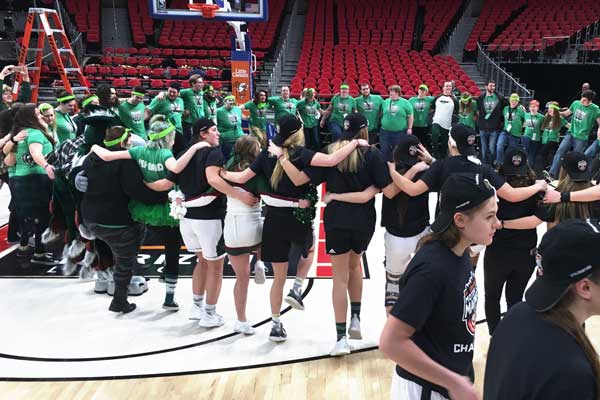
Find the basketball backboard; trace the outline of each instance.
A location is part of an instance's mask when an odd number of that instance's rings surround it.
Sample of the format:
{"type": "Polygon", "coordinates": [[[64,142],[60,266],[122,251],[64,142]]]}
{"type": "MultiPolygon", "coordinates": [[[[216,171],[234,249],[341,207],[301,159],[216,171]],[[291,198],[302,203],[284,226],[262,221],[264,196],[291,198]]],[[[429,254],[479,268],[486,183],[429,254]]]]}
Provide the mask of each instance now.
{"type": "Polygon", "coordinates": [[[203,19],[202,13],[197,10],[191,10],[188,5],[193,4],[197,5],[202,4],[214,4],[220,7],[215,16],[212,20],[232,21],[258,22],[267,20],[268,16],[268,11],[267,0],[168,0],[149,0],[149,13],[152,18],[163,19],[203,19]]]}

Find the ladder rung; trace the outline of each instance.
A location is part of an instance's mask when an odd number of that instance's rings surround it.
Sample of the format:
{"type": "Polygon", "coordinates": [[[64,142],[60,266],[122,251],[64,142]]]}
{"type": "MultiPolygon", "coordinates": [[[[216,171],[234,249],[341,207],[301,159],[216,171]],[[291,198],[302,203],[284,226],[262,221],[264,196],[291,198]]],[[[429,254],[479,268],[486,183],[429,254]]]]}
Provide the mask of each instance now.
{"type": "Polygon", "coordinates": [[[56,10],[52,9],[44,8],[29,8],[28,12],[33,13],[41,13],[56,14],[56,10]]]}
{"type": "Polygon", "coordinates": [[[58,51],[61,52],[72,52],[72,49],[68,48],[59,48],[58,51]]]}
{"type": "Polygon", "coordinates": [[[40,48],[28,48],[28,51],[35,52],[41,51],[44,49],[40,48]]]}
{"type": "Polygon", "coordinates": [[[65,72],[79,72],[81,71],[80,68],[74,67],[66,67],[68,68],[64,68],[65,72]]]}
{"type": "Polygon", "coordinates": [[[88,87],[84,86],[75,86],[70,88],[74,91],[88,91],[89,89],[88,87]]]}
{"type": "Polygon", "coordinates": [[[65,32],[61,29],[50,29],[50,32],[55,33],[63,33],[65,32]]]}
{"type": "Polygon", "coordinates": [[[28,67],[28,71],[35,71],[41,69],[38,67],[28,67]]]}

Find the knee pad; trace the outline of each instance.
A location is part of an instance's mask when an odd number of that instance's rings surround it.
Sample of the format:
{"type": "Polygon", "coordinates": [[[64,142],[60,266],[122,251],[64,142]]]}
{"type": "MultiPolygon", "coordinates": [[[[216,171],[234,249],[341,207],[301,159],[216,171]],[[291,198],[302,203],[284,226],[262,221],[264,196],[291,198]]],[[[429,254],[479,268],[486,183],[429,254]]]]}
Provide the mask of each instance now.
{"type": "Polygon", "coordinates": [[[400,280],[403,274],[393,274],[386,271],[386,276],[385,307],[393,306],[397,300],[399,296],[400,286],[400,280]]]}

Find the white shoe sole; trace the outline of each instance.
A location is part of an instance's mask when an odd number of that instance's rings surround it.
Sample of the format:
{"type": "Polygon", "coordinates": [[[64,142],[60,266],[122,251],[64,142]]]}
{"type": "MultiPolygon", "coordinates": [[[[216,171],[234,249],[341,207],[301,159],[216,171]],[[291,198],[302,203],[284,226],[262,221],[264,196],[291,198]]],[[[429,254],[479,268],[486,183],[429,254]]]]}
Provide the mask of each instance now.
{"type": "Polygon", "coordinates": [[[336,357],[347,355],[351,354],[351,351],[348,349],[343,349],[345,350],[332,351],[330,354],[331,356],[336,357]]]}
{"type": "Polygon", "coordinates": [[[275,342],[283,342],[287,340],[287,338],[279,337],[275,337],[269,336],[269,340],[275,342]]]}
{"type": "Polygon", "coordinates": [[[170,306],[163,304],[162,307],[162,309],[169,311],[179,311],[180,307],[178,306],[170,306]]]}
{"type": "Polygon", "coordinates": [[[222,322],[208,322],[203,320],[199,320],[198,324],[200,327],[207,328],[214,328],[219,327],[224,325],[224,321],[222,322]]]}
{"type": "Polygon", "coordinates": [[[286,296],[284,300],[288,304],[293,308],[297,310],[305,310],[305,307],[298,302],[292,297],[288,296],[286,296]]]}
{"type": "Polygon", "coordinates": [[[361,330],[353,330],[349,329],[348,332],[348,339],[355,340],[362,340],[362,337],[361,330]]]}
{"type": "Polygon", "coordinates": [[[234,332],[243,334],[247,336],[250,336],[255,334],[255,331],[252,327],[252,330],[248,331],[244,330],[240,330],[234,329],[234,332]]]}

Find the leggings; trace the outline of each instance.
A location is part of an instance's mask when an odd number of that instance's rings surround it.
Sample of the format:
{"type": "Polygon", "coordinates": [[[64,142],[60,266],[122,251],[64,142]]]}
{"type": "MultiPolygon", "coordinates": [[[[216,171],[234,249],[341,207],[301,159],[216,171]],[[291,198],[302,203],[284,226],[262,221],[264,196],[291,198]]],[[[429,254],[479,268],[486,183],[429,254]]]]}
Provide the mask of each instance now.
{"type": "Polygon", "coordinates": [[[551,164],[560,143],[552,141],[542,145],[538,152],[534,165],[534,169],[538,177],[542,177],[542,171],[550,167],[551,164]]]}
{"type": "Polygon", "coordinates": [[[431,130],[431,144],[433,155],[436,159],[441,159],[447,157],[448,146],[449,130],[443,128],[438,124],[433,124],[431,130]]]}
{"type": "Polygon", "coordinates": [[[45,230],[48,226],[49,221],[49,217],[34,218],[30,217],[25,217],[27,218],[23,218],[21,225],[21,231],[20,246],[23,247],[28,246],[29,237],[34,236],[34,252],[37,254],[41,254],[45,252],[45,248],[41,241],[42,235],[45,230]]]}
{"type": "Polygon", "coordinates": [[[148,226],[149,229],[165,247],[165,265],[164,274],[169,277],[176,278],[178,277],[179,269],[179,252],[181,244],[181,237],[179,227],[173,227],[163,226],[159,227],[155,226],[148,226]]]}

